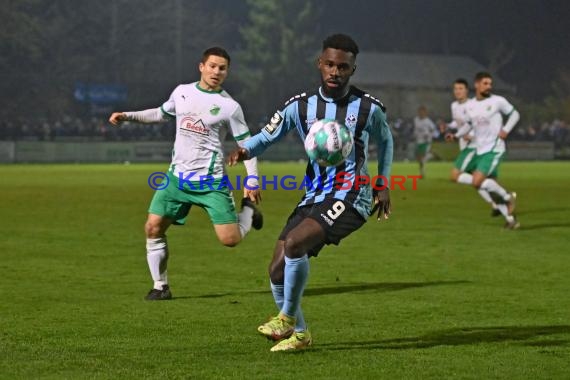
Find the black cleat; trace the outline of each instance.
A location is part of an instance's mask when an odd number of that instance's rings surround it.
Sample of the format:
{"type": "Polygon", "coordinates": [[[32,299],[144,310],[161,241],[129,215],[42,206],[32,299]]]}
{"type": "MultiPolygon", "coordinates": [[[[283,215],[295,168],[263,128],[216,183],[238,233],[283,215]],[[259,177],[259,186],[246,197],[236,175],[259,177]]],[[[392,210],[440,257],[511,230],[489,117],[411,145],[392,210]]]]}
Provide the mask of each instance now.
{"type": "Polygon", "coordinates": [[[260,230],[263,226],[263,216],[262,214],[253,202],[248,198],[243,198],[241,204],[241,208],[243,209],[245,207],[249,207],[253,210],[252,223],[252,227],[257,230],[260,230]]]}
{"type": "Polygon", "coordinates": [[[162,290],[152,288],[146,296],[145,295],[145,300],[152,301],[168,300],[172,299],[172,295],[171,293],[168,285],[163,285],[162,290]]]}
{"type": "Polygon", "coordinates": [[[491,212],[491,217],[497,217],[501,215],[501,213],[499,209],[495,208],[493,208],[491,212]]]}

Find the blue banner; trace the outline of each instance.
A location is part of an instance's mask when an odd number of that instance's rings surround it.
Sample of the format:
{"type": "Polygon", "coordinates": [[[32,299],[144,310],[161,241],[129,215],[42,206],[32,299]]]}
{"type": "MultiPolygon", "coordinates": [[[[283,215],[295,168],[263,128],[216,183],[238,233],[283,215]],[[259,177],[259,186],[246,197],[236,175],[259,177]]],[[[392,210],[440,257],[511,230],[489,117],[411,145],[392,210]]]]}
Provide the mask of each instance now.
{"type": "Polygon", "coordinates": [[[74,93],[74,98],[78,101],[84,103],[88,103],[100,105],[113,105],[125,102],[127,99],[127,87],[123,85],[113,84],[98,84],[76,83],[74,93]]]}

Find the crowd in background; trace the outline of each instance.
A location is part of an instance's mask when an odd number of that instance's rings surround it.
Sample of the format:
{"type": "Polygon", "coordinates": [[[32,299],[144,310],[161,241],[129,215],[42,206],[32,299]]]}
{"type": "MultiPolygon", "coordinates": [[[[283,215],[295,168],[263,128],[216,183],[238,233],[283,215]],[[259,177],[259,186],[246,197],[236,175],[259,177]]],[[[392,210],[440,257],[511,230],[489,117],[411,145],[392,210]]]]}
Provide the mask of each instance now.
{"type": "MultiPolygon", "coordinates": [[[[58,120],[24,119],[13,121],[0,121],[0,140],[17,141],[25,140],[30,141],[173,141],[175,133],[173,122],[144,125],[133,123],[125,123],[120,127],[114,127],[109,124],[106,118],[99,118],[95,117],[88,119],[74,118],[67,115],[58,120]]],[[[553,141],[556,147],[570,147],[570,124],[560,120],[555,120],[550,122],[536,123],[527,123],[521,122],[511,133],[508,139],[519,141],[553,141]]],[[[390,122],[396,145],[406,145],[413,142],[413,120],[397,118],[390,122]]],[[[250,129],[256,133],[264,124],[260,123],[250,129]]],[[[437,133],[434,140],[443,140],[443,136],[437,133]]],[[[290,134],[292,138],[297,138],[294,134],[290,134]]]]}
{"type": "Polygon", "coordinates": [[[23,119],[15,121],[0,121],[0,140],[27,141],[169,141],[174,139],[173,122],[142,125],[133,123],[125,123],[120,127],[115,127],[108,123],[108,119],[94,117],[86,119],[63,116],[60,120],[32,119],[23,119]]]}

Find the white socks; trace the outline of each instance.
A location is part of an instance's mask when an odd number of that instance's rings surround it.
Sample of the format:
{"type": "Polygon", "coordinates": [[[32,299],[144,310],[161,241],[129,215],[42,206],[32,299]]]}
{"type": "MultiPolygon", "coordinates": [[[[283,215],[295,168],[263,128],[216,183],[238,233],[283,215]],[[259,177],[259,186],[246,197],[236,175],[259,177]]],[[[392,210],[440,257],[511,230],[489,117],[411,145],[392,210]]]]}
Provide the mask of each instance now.
{"type": "Polygon", "coordinates": [[[482,182],[482,183],[480,188],[490,193],[494,193],[501,197],[504,201],[508,202],[510,200],[510,196],[506,190],[498,184],[495,180],[488,178],[482,182]]]}
{"type": "Polygon", "coordinates": [[[147,260],[151,275],[154,282],[154,288],[160,290],[168,283],[167,278],[167,271],[168,251],[166,237],[163,238],[147,239],[146,245],[147,253],[147,260]]]}
{"type": "MultiPolygon", "coordinates": [[[[509,214],[507,205],[503,203],[495,204],[488,190],[483,188],[483,184],[488,181],[492,181],[491,186],[495,185],[504,191],[505,195],[509,194],[494,180],[486,179],[478,190],[478,192],[483,199],[488,203],[492,205],[494,209],[498,209],[505,218],[509,222],[513,219],[509,214]]],[[[497,191],[496,194],[502,196],[497,191]]],[[[510,194],[508,198],[510,199],[510,194]]]]}
{"type": "Polygon", "coordinates": [[[242,210],[238,215],[238,225],[241,237],[243,238],[250,230],[252,226],[252,219],[254,211],[251,207],[245,206],[242,210]]]}
{"type": "Polygon", "coordinates": [[[479,188],[478,191],[479,195],[488,203],[491,204],[493,209],[499,209],[497,205],[493,200],[490,194],[486,190],[479,188]]]}
{"type": "Polygon", "coordinates": [[[461,173],[458,177],[456,181],[458,183],[462,184],[471,185],[472,183],[472,175],[467,173],[461,173]]]}

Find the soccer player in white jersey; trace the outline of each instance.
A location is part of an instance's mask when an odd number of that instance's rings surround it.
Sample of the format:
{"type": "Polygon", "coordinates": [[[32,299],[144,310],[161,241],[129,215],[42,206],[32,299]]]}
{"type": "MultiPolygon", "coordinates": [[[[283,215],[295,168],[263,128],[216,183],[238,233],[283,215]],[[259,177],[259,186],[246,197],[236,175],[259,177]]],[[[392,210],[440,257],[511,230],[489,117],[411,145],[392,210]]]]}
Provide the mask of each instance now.
{"type": "Polygon", "coordinates": [[[261,198],[257,182],[257,162],[255,158],[244,162],[248,175],[252,177],[245,186],[241,212],[237,215],[233,198],[227,184],[222,143],[229,129],[239,146],[250,137],[241,106],[221,87],[228,74],[230,56],[222,47],[212,47],[205,51],[199,64],[200,81],[188,84],[182,84],[175,88],[167,101],[157,108],[134,112],[114,112],[109,119],[111,124],[117,125],[124,121],[153,123],[176,119],[176,135],[171,165],[167,173],[168,185],[162,190],[156,190],[150,205],[145,226],[147,259],[154,286],[144,299],[151,300],[164,300],[172,298],[167,278],[168,250],[166,232],[171,224],[183,225],[192,205],[204,208],[208,213],[219,241],[226,246],[232,247],[238,244],[251,228],[260,229],[263,223],[262,215],[255,206],[261,198]]]}
{"type": "Polygon", "coordinates": [[[425,164],[427,161],[430,153],[430,149],[433,136],[436,131],[436,125],[427,115],[427,108],[421,105],[418,109],[418,114],[414,119],[414,131],[413,129],[416,145],[415,151],[416,159],[419,164],[421,178],[425,178],[425,164]]]}
{"type": "Polygon", "coordinates": [[[475,135],[476,151],[476,162],[473,174],[465,173],[460,173],[461,182],[470,181],[474,187],[478,189],[482,197],[491,203],[493,199],[486,199],[482,192],[490,193],[506,221],[505,228],[510,229],[518,229],[520,225],[513,212],[515,207],[516,193],[507,191],[496,181],[499,166],[506,149],[505,140],[520,118],[518,111],[504,97],[492,94],[492,76],[484,71],[475,75],[475,85],[476,96],[467,104],[467,117],[468,123],[459,129],[456,136],[461,137],[473,130],[475,135]],[[503,125],[503,116],[507,116],[507,121],[503,125]]]}
{"type": "MultiPolygon", "coordinates": [[[[467,176],[460,176],[461,173],[467,173],[471,174],[475,170],[476,164],[475,158],[476,154],[476,147],[473,129],[469,133],[458,138],[460,151],[454,163],[454,166],[451,171],[451,180],[461,184],[472,185],[472,179],[467,176]]],[[[464,126],[467,121],[467,107],[469,100],[469,86],[467,81],[463,78],[457,78],[453,84],[453,93],[455,100],[451,105],[452,122],[444,126],[447,127],[446,140],[450,140],[455,138],[455,132],[460,128],[464,126]]],[[[479,193],[492,207],[492,216],[499,216],[501,214],[492,199],[491,195],[486,190],[480,190],[479,193]]]]}

